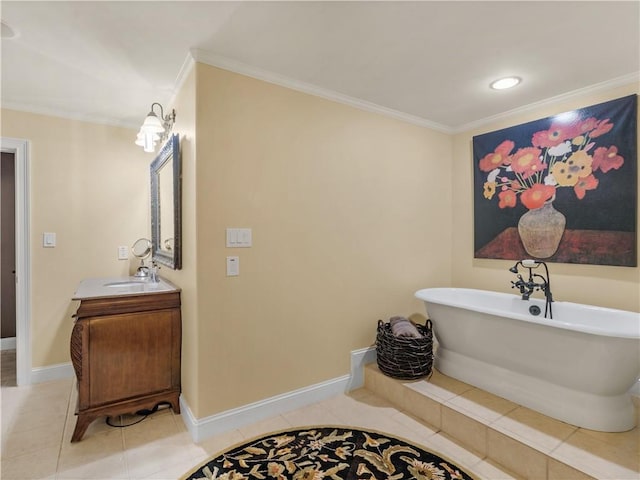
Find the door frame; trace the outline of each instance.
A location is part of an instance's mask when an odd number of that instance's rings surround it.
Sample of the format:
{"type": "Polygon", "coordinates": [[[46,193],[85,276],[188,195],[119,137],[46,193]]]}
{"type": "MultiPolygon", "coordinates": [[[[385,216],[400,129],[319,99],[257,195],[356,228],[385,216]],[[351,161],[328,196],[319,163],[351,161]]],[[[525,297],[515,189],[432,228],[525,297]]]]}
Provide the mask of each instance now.
{"type": "Polygon", "coordinates": [[[27,385],[31,383],[31,369],[32,364],[30,328],[31,308],[30,302],[31,292],[30,248],[29,183],[29,140],[4,137],[0,137],[0,151],[14,154],[15,168],[15,211],[16,261],[16,375],[17,385],[27,385]]]}

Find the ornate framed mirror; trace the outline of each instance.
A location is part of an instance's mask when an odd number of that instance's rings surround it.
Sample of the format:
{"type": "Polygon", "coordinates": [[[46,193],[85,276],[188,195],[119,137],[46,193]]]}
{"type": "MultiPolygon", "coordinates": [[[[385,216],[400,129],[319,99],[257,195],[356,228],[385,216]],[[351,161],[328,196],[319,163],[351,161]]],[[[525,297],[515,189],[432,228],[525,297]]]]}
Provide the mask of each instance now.
{"type": "Polygon", "coordinates": [[[151,164],[151,205],[152,259],[158,263],[174,269],[181,269],[181,162],[179,136],[175,134],[170,136],[155,159],[151,164]]]}

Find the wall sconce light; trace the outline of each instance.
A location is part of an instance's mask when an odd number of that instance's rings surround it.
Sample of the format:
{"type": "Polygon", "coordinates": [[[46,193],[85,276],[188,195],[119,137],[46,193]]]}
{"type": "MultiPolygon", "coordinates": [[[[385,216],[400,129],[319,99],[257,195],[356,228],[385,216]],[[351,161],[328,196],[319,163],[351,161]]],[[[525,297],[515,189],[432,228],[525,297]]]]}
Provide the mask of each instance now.
{"type": "Polygon", "coordinates": [[[135,144],[143,147],[145,152],[154,153],[157,141],[163,142],[169,135],[175,122],[176,115],[175,110],[172,109],[171,113],[165,116],[162,105],[156,102],[154,102],[141,127],[136,139],[135,144]],[[159,117],[154,111],[155,105],[160,108],[159,117]]]}

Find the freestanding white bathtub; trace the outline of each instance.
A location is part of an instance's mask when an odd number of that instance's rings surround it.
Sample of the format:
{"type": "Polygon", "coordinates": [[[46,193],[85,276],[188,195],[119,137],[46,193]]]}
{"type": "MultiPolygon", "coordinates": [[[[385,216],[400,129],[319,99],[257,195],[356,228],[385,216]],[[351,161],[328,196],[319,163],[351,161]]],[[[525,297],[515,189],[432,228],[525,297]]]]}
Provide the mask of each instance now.
{"type": "Polygon", "coordinates": [[[607,432],[618,432],[632,429],[636,422],[629,390],[640,377],[640,314],[632,312],[564,302],[553,302],[553,320],[529,314],[529,307],[535,303],[544,313],[544,300],[532,299],[525,302],[517,295],[470,289],[446,288],[429,288],[416,292],[416,297],[424,301],[438,344],[435,357],[435,367],[445,374],[557,419],[580,427],[607,432]]]}

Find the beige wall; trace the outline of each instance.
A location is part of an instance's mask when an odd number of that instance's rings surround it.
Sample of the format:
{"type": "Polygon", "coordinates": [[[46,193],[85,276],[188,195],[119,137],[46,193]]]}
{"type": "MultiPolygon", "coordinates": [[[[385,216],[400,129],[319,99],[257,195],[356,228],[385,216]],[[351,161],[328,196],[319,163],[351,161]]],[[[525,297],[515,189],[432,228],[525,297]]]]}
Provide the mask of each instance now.
{"type": "Polygon", "coordinates": [[[173,270],[161,266],[160,275],[168,279],[181,288],[183,349],[182,350],[182,393],[192,411],[198,410],[199,360],[199,344],[198,340],[199,322],[197,296],[196,273],[198,269],[198,253],[196,241],[197,224],[196,219],[196,144],[195,140],[196,122],[196,78],[194,69],[186,79],[174,101],[173,107],[176,111],[176,121],[173,131],[179,134],[182,164],[182,270],[173,270]]]}
{"type": "MultiPolygon", "coordinates": [[[[134,145],[135,134],[132,130],[3,109],[1,136],[29,140],[30,183],[31,302],[32,364],[34,368],[69,362],[69,341],[72,324],[71,314],[75,311],[75,303],[70,300],[79,282],[86,277],[129,275],[130,262],[117,260],[117,247],[121,245],[131,246],[137,238],[149,236],[149,196],[148,173],[150,158],[134,145]],[[57,248],[42,248],[42,232],[56,232],[57,248]]],[[[138,265],[131,258],[131,267],[138,265]]]]}
{"type": "Polygon", "coordinates": [[[350,351],[373,344],[378,318],[425,311],[412,295],[418,288],[450,284],[451,240],[451,137],[422,128],[204,65],[197,64],[197,197],[199,360],[200,376],[198,418],[349,373],[350,351]],[[253,248],[225,249],[225,227],[253,228],[253,248]],[[240,276],[225,277],[225,256],[240,256],[240,276]]]}
{"type": "MultiPolygon", "coordinates": [[[[452,285],[509,292],[509,261],[473,260],[471,136],[639,91],[637,84],[540,108],[469,132],[450,136],[198,63],[173,102],[178,116],[175,131],[180,134],[183,165],[183,270],[161,269],[161,274],[183,288],[183,394],[197,419],[349,373],[349,352],[373,344],[377,319],[397,314],[424,313],[424,306],[412,297],[417,288],[452,285]],[[226,227],[253,228],[253,247],[246,249],[225,248],[226,227]],[[240,256],[240,277],[225,276],[225,256],[240,256]]],[[[153,157],[132,144],[135,131],[14,111],[2,111],[2,136],[30,139],[33,367],[68,363],[68,341],[74,304],[69,300],[79,281],[85,277],[129,274],[138,262],[118,262],[116,248],[149,234],[149,164],[153,157]],[[58,248],[43,249],[41,236],[46,230],[58,233],[58,248]]],[[[639,268],[552,264],[555,298],[640,311],[639,268]]]]}
{"type": "MultiPolygon", "coordinates": [[[[595,94],[587,95],[530,110],[526,113],[512,116],[475,130],[455,135],[453,173],[455,185],[452,207],[453,217],[453,233],[452,277],[454,286],[511,292],[510,283],[514,276],[507,269],[513,265],[513,261],[473,259],[473,187],[472,136],[507,127],[640,92],[638,83],[595,94]]],[[[640,312],[640,268],[552,263],[550,267],[554,299],[622,309],[640,312]]]]}

